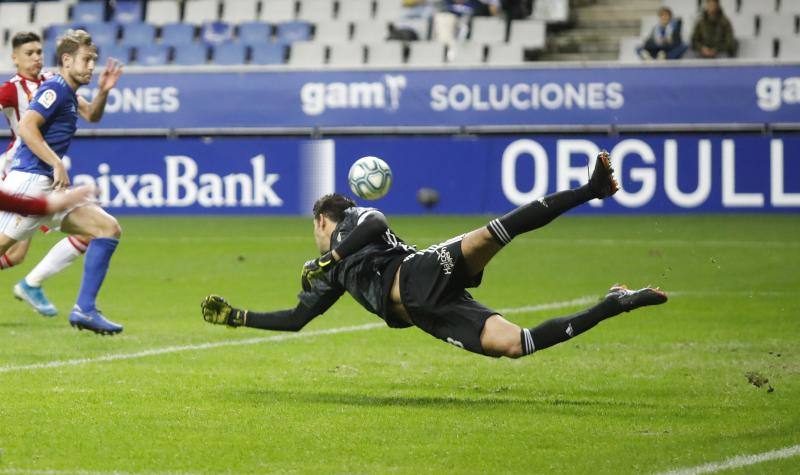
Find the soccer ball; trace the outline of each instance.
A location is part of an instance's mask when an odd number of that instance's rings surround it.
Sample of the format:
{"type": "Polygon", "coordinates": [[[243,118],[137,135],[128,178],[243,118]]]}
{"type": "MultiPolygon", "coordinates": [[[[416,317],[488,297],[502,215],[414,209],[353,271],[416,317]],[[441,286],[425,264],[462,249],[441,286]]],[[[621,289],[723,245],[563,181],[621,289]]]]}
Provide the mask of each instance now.
{"type": "Polygon", "coordinates": [[[392,172],[389,166],[382,160],[373,156],[369,156],[361,158],[354,162],[349,171],[348,178],[348,182],[351,189],[357,196],[367,200],[376,200],[386,195],[391,187],[392,181],[392,172]]]}

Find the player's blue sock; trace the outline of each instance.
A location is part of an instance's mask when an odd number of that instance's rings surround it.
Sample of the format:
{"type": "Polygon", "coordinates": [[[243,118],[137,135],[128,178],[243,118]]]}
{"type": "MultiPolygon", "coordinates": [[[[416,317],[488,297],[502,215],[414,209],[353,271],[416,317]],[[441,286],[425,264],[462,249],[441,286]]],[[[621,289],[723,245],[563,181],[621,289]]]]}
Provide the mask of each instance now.
{"type": "Polygon", "coordinates": [[[81,286],[78,296],[77,304],[83,312],[87,312],[95,310],[96,300],[97,295],[106,275],[109,266],[110,260],[119,242],[119,239],[109,238],[96,238],[91,241],[86,252],[84,270],[81,286]]]}

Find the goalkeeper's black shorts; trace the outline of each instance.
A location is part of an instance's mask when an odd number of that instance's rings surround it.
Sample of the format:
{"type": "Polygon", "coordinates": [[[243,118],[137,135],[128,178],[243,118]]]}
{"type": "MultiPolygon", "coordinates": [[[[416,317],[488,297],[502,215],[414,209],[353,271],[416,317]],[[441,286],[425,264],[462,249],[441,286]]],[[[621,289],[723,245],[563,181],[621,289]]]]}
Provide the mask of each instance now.
{"type": "Polygon", "coordinates": [[[482,272],[470,277],[461,248],[462,236],[455,238],[406,257],[400,269],[400,289],[402,302],[415,325],[424,331],[444,341],[478,354],[485,354],[480,342],[480,336],[486,321],[489,317],[498,313],[475,301],[465,288],[479,287],[482,279],[482,272]]]}

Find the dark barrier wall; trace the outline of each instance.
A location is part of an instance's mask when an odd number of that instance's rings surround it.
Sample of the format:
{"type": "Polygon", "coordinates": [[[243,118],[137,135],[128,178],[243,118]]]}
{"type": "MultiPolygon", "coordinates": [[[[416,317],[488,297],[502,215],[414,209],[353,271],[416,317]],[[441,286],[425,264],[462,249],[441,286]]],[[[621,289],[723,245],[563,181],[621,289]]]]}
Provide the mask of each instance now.
{"type": "Polygon", "coordinates": [[[77,138],[70,151],[73,182],[94,182],[101,188],[103,201],[115,214],[306,214],[316,195],[333,190],[347,193],[346,176],[350,164],[361,155],[376,155],[386,160],[394,170],[395,182],[390,194],[374,204],[392,213],[416,213],[424,211],[414,198],[419,187],[437,188],[442,197],[436,213],[499,213],[558,189],[576,186],[587,179],[587,161],[603,148],[610,150],[624,189],[611,200],[578,210],[585,213],[682,213],[691,212],[800,211],[800,133],[769,136],[750,134],[623,135],[619,137],[532,135],[460,137],[444,136],[342,137],[316,142],[295,138],[77,138]]]}

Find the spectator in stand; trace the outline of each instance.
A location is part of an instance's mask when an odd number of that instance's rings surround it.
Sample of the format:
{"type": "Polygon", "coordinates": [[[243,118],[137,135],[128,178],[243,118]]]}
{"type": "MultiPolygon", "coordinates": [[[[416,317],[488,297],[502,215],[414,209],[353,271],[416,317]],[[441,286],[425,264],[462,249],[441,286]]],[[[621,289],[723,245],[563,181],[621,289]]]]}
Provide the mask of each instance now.
{"type": "Polygon", "coordinates": [[[644,46],[637,49],[639,55],[643,60],[662,59],[679,59],[689,47],[682,42],[681,36],[682,20],[673,18],[672,10],[666,7],[661,7],[658,12],[659,20],[659,24],[655,26],[646,40],[644,46]]]}
{"type": "Polygon", "coordinates": [[[735,56],[737,45],[730,22],[720,7],[719,0],[706,0],[704,12],[695,25],[692,36],[692,48],[697,56],[703,58],[722,58],[735,56]]]}

